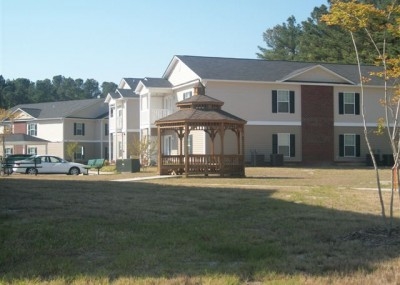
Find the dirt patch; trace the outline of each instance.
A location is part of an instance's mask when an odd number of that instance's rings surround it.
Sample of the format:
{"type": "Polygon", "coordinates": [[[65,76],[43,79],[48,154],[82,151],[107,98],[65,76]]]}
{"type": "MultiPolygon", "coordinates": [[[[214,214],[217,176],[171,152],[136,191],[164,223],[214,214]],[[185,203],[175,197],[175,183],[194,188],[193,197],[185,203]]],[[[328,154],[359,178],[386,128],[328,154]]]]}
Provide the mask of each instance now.
{"type": "Polygon", "coordinates": [[[360,241],[364,244],[370,246],[379,246],[396,245],[400,244],[400,227],[393,228],[390,232],[387,228],[381,227],[374,227],[372,228],[363,229],[356,231],[352,232],[346,235],[339,238],[339,240],[344,241],[351,241],[356,240],[360,241]]]}

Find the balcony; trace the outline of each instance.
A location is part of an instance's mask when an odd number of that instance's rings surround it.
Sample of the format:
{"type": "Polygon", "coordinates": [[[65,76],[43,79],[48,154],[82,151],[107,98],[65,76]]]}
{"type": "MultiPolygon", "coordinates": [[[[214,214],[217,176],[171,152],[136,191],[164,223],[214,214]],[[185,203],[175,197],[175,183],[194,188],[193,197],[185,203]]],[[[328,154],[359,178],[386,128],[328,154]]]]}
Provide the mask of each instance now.
{"type": "Polygon", "coordinates": [[[154,122],[157,121],[157,120],[169,115],[173,112],[172,111],[168,109],[150,109],[152,110],[148,110],[140,111],[140,122],[141,126],[146,125],[144,126],[150,125],[154,125],[154,122]]]}

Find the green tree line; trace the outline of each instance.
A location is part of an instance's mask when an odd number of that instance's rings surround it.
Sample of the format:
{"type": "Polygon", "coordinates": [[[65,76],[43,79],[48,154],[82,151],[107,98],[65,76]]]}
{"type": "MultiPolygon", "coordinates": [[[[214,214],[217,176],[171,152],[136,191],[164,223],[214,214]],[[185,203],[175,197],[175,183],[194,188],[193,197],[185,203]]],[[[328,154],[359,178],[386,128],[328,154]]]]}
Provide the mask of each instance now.
{"type": "Polygon", "coordinates": [[[47,102],[97,98],[100,97],[104,97],[110,92],[114,92],[117,87],[117,84],[110,82],[104,82],[100,85],[96,80],[92,79],[83,80],[81,79],[75,79],[58,75],[53,77],[52,80],[48,79],[40,80],[33,82],[25,78],[19,78],[11,80],[6,79],[0,74],[0,109],[8,109],[16,105],[21,104],[47,102]]]}
{"type": "MultiPolygon", "coordinates": [[[[294,16],[290,16],[286,22],[268,29],[263,34],[263,39],[267,47],[258,46],[259,52],[256,54],[258,58],[272,60],[283,60],[313,62],[325,62],[336,63],[355,64],[356,62],[354,47],[348,32],[340,26],[329,26],[325,22],[321,21],[321,17],[329,13],[329,7],[334,1],[328,1],[328,6],[324,5],[314,8],[307,20],[298,24],[294,16]]],[[[375,48],[367,38],[366,34],[359,30],[354,36],[359,44],[359,58],[363,64],[374,64],[376,59],[375,48]]],[[[372,32],[381,34],[380,37],[385,38],[388,50],[386,52],[390,54],[400,54],[400,42],[399,38],[388,35],[383,31],[376,31],[372,30],[372,32]]],[[[360,0],[359,3],[372,4],[378,8],[383,8],[392,3],[392,0],[360,0]]],[[[350,2],[353,0],[342,0],[341,2],[350,2]]]]}

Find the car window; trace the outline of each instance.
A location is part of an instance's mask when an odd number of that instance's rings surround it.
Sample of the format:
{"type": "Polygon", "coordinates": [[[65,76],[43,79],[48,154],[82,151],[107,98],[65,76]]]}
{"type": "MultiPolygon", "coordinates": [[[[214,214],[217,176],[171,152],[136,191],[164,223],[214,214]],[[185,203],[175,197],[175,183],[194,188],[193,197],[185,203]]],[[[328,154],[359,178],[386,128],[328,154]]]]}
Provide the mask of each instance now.
{"type": "Polygon", "coordinates": [[[46,162],[47,158],[47,157],[44,156],[40,158],[41,160],[41,162],[46,162]]]}
{"type": "Polygon", "coordinates": [[[59,158],[51,156],[50,158],[49,156],[50,162],[54,163],[58,163],[62,161],[59,159],[59,158]]]}

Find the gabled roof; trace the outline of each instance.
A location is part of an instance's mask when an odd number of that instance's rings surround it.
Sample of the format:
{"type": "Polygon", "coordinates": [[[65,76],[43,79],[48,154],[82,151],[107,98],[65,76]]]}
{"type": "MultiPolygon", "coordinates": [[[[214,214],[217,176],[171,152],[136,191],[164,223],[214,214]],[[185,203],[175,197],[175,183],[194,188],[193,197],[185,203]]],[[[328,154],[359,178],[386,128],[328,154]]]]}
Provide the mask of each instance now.
{"type": "Polygon", "coordinates": [[[135,93],[135,89],[131,90],[133,89],[122,89],[118,88],[116,91],[120,96],[120,98],[128,98],[133,97],[131,98],[139,97],[138,94],[135,93]]]}
{"type": "Polygon", "coordinates": [[[140,81],[145,87],[150,88],[172,88],[172,85],[167,79],[163,78],[152,78],[146,77],[140,81]]]}
{"type": "MultiPolygon", "coordinates": [[[[176,64],[180,61],[193,71],[198,77],[204,80],[248,81],[257,82],[281,82],[285,80],[290,82],[290,75],[318,65],[325,68],[338,76],[338,78],[345,79],[350,83],[359,84],[360,80],[357,65],[342,64],[317,63],[271,60],[230,58],[177,55],[172,60],[163,76],[164,78],[168,78],[176,64]]],[[[362,66],[362,71],[364,76],[368,77],[371,71],[380,71],[381,68],[374,66],[362,66]]],[[[381,85],[382,81],[375,77],[367,84],[372,85],[381,85]]]]}
{"type": "Polygon", "coordinates": [[[66,101],[50,102],[30,104],[21,104],[11,108],[11,113],[14,113],[20,110],[28,114],[37,119],[47,119],[73,117],[74,113],[96,105],[100,106],[99,107],[99,112],[97,112],[96,117],[88,116],[88,118],[92,118],[94,119],[102,115],[108,111],[108,108],[106,104],[104,104],[104,99],[87,99],[85,100],[76,100],[66,101]]]}
{"type": "Polygon", "coordinates": [[[142,78],[123,78],[123,79],[130,88],[130,89],[135,90],[137,86],[141,79],[142,78]]]}

